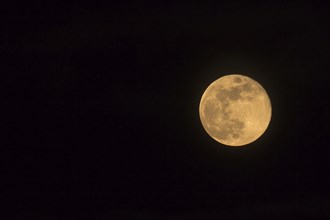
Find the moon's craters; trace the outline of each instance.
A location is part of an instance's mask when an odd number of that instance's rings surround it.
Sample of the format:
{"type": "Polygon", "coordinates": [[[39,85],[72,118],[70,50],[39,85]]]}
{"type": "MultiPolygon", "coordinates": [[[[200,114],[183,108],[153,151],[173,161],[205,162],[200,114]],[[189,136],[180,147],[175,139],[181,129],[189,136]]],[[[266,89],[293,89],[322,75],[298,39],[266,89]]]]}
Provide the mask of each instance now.
{"type": "Polygon", "coordinates": [[[248,92],[252,91],[252,87],[251,83],[244,83],[246,84],[242,85],[242,90],[246,92],[248,92]]]}
{"type": "Polygon", "coordinates": [[[242,131],[244,127],[244,122],[240,121],[237,119],[230,119],[230,118],[228,119],[218,126],[219,127],[218,131],[215,136],[217,138],[220,140],[230,140],[239,138],[242,134],[242,131]]]}
{"type": "Polygon", "coordinates": [[[240,137],[244,127],[244,122],[232,117],[232,111],[233,111],[230,107],[230,103],[234,100],[242,99],[241,95],[242,89],[241,87],[233,87],[235,88],[221,89],[214,95],[216,96],[211,98],[214,100],[208,100],[205,105],[203,112],[206,121],[208,121],[208,128],[215,133],[215,138],[228,140],[231,139],[235,139],[240,137]]]}
{"type": "Polygon", "coordinates": [[[242,98],[240,94],[241,94],[242,91],[241,87],[235,87],[237,88],[233,88],[229,90],[229,98],[232,100],[237,100],[241,98],[242,98]]]}
{"type": "Polygon", "coordinates": [[[219,108],[216,103],[211,103],[213,102],[209,101],[205,103],[205,108],[204,106],[203,113],[204,117],[208,119],[209,120],[215,120],[218,116],[219,108]]]}
{"type": "Polygon", "coordinates": [[[259,83],[249,78],[241,75],[229,75],[219,79],[212,83],[204,93],[200,105],[200,114],[202,123],[207,132],[215,139],[220,142],[229,145],[236,146],[240,146],[251,142],[258,138],[266,129],[270,120],[271,108],[269,99],[266,93],[259,83]],[[260,103],[260,96],[266,96],[268,103],[260,103]],[[252,129],[256,127],[263,132],[261,133],[257,133],[252,129]],[[251,123],[255,123],[255,126],[251,126],[251,123]],[[263,116],[258,118],[254,115],[263,116]]]}
{"type": "Polygon", "coordinates": [[[241,83],[241,81],[242,81],[240,77],[235,77],[234,79],[234,83],[241,83]]]}

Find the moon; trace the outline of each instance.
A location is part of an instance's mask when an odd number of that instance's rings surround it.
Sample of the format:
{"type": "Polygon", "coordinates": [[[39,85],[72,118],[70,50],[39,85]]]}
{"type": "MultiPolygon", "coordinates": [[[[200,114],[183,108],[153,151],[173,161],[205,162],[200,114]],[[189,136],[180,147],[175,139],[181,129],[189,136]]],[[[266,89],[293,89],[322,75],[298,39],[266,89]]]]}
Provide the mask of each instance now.
{"type": "Polygon", "coordinates": [[[231,74],[219,78],[209,85],[203,94],[200,102],[199,111],[201,123],[208,134],[215,140],[222,144],[235,147],[246,145],[255,141],[266,131],[271,119],[272,108],[270,99],[264,88],[256,81],[246,76],[238,74],[231,74]]]}

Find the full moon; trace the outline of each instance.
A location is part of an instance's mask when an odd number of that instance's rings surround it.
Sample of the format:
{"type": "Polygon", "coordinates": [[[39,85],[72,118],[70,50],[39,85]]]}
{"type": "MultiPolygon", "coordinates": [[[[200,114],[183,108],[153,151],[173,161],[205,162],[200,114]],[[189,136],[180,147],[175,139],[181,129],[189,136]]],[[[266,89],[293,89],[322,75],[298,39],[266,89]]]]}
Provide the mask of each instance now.
{"type": "Polygon", "coordinates": [[[264,88],[256,81],[246,76],[237,74],[232,74],[221,77],[209,85],[203,94],[200,102],[199,111],[201,123],[208,134],[215,140],[225,145],[232,146],[241,146],[246,145],[255,141],[266,131],[271,119],[271,102],[264,88]]]}

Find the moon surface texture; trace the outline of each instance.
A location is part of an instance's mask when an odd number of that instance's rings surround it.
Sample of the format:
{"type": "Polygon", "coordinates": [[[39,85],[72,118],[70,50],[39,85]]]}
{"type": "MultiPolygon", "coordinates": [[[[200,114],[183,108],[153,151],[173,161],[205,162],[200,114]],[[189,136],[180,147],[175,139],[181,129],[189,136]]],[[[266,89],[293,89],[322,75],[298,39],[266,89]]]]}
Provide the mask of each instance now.
{"type": "Polygon", "coordinates": [[[202,124],[207,133],[215,140],[225,145],[232,146],[242,146],[255,141],[264,133],[268,126],[271,119],[271,102],[264,88],[256,81],[246,76],[235,74],[222,77],[210,84],[203,94],[200,102],[199,113],[202,124]]]}

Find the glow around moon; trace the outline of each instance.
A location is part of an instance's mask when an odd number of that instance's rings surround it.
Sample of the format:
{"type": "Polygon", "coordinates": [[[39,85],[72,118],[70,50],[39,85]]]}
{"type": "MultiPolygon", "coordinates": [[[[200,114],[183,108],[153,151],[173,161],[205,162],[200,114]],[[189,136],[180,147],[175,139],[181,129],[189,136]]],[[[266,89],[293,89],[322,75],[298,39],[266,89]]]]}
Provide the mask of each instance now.
{"type": "Polygon", "coordinates": [[[206,131],[212,138],[221,143],[230,146],[240,146],[248,144],[255,141],[264,133],[268,126],[271,118],[271,102],[264,88],[256,81],[246,76],[236,74],[232,74],[220,78],[209,85],[202,96],[199,109],[200,117],[203,126],[206,131]]]}

